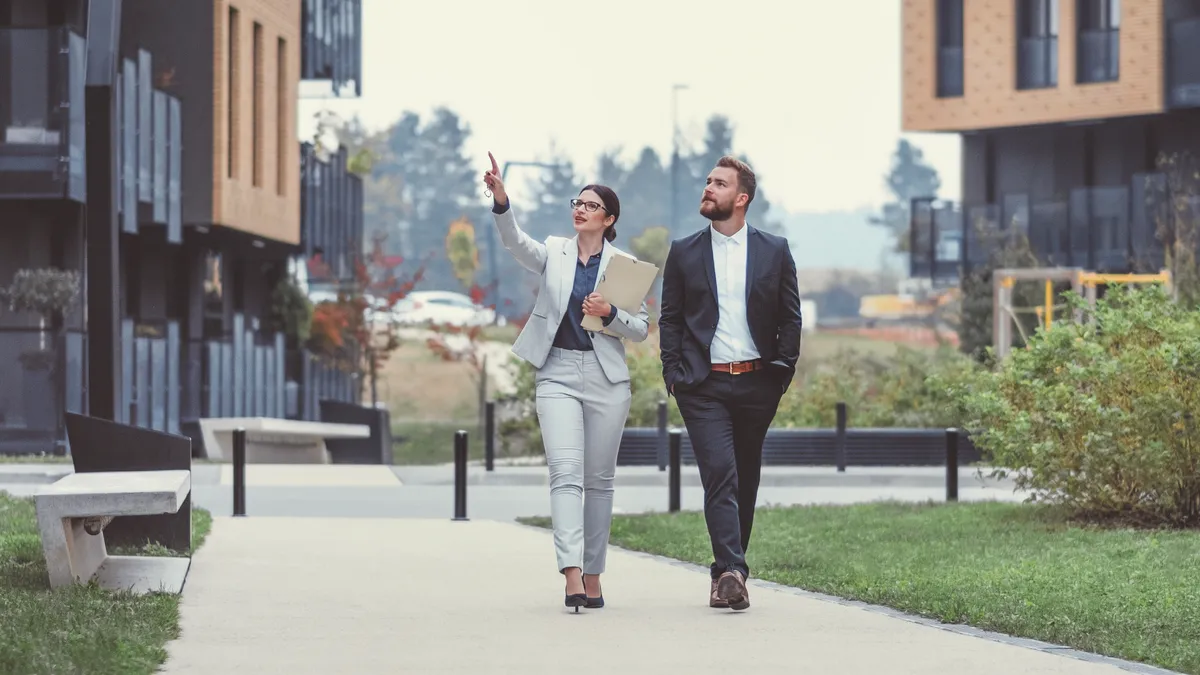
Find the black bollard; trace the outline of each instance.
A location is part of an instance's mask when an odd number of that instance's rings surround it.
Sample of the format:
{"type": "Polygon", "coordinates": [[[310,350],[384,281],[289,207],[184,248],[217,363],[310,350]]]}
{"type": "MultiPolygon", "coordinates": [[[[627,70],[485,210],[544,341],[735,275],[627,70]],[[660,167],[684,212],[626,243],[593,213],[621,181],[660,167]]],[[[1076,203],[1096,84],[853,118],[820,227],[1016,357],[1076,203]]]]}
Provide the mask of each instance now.
{"type": "Polygon", "coordinates": [[[233,516],[238,517],[246,516],[245,504],[245,489],[246,433],[245,428],[237,428],[233,433],[233,516]]]}
{"type": "Polygon", "coordinates": [[[664,400],[660,400],[658,404],[657,413],[657,446],[656,451],[658,467],[660,471],[666,471],[668,460],[668,403],[664,400]]]}
{"type": "Polygon", "coordinates": [[[678,512],[681,508],[681,448],[682,432],[677,429],[669,431],[669,463],[670,467],[669,482],[669,512],[678,512]]]}
{"type": "Polygon", "coordinates": [[[836,405],[836,425],[835,452],[835,459],[838,472],[845,472],[847,460],[846,437],[847,415],[847,408],[845,402],[838,402],[836,405]]]}
{"type": "Polygon", "coordinates": [[[485,406],[485,467],[486,471],[490,472],[494,471],[495,465],[495,402],[488,400],[485,406]]]}
{"type": "Polygon", "coordinates": [[[455,457],[454,502],[454,521],[467,521],[467,472],[468,450],[468,433],[464,430],[458,430],[455,435],[454,453],[455,457]]]}
{"type": "Polygon", "coordinates": [[[946,433],[946,502],[958,502],[958,441],[959,431],[954,428],[947,428],[946,433]]]}

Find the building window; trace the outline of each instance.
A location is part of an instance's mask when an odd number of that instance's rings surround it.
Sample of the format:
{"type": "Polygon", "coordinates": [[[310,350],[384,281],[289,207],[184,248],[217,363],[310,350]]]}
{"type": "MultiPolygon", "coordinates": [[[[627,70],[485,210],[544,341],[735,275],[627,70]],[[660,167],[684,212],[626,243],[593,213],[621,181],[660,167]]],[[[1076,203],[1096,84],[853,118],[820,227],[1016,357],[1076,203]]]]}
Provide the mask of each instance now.
{"type": "Polygon", "coordinates": [[[238,61],[240,54],[240,37],[239,10],[230,6],[228,19],[227,70],[227,174],[229,178],[236,178],[238,165],[236,160],[239,149],[238,136],[238,110],[240,98],[239,93],[240,87],[238,61]]]}
{"type": "Polygon", "coordinates": [[[1058,47],[1059,9],[1058,0],[1017,0],[1017,89],[1054,88],[1058,83],[1058,47]]]}
{"type": "Polygon", "coordinates": [[[937,0],[937,96],[942,97],[955,97],[963,95],[964,85],[963,20],[963,0],[937,0]]]}
{"type": "Polygon", "coordinates": [[[1090,83],[1115,81],[1119,78],[1120,0],[1077,0],[1076,12],[1078,31],[1077,40],[1076,79],[1078,83],[1090,83]]]}
{"type": "Polygon", "coordinates": [[[263,155],[262,151],[263,77],[263,27],[259,22],[253,23],[252,62],[252,184],[256,187],[262,186],[262,167],[263,155]]]}
{"type": "Polygon", "coordinates": [[[285,39],[279,37],[277,45],[276,104],[276,144],[277,193],[282,196],[286,194],[288,145],[288,114],[287,61],[287,44],[285,39]]]}

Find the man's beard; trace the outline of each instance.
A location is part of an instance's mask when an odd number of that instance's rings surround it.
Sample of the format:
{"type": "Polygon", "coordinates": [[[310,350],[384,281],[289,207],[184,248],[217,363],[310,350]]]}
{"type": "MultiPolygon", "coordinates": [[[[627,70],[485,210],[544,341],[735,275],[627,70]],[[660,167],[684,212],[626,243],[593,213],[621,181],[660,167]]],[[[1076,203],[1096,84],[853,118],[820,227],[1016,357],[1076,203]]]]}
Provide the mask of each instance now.
{"type": "Polygon", "coordinates": [[[716,201],[702,201],[700,208],[700,213],[706,218],[713,221],[724,221],[730,219],[733,214],[732,204],[723,208],[716,201]]]}

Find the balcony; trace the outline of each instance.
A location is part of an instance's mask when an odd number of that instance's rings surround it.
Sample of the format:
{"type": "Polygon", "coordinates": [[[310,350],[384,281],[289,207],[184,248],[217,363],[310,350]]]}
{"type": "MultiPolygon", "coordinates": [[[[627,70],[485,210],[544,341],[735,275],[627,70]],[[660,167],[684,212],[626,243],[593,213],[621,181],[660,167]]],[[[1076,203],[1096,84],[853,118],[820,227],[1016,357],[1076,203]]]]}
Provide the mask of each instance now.
{"type": "Polygon", "coordinates": [[[118,209],[123,232],[137,234],[142,224],[165,226],[169,243],[182,243],[181,187],[182,183],[182,112],[180,100],[152,87],[152,55],[141,49],[137,60],[123,59],[118,73],[116,87],[118,129],[117,156],[119,187],[118,209]]]}
{"type": "Polygon", "coordinates": [[[301,80],[328,81],[334,95],[339,95],[352,83],[355,96],[362,96],[362,11],[361,0],[303,0],[302,13],[302,29],[301,80]]]}
{"type": "Polygon", "coordinates": [[[1095,83],[1115,81],[1119,78],[1119,60],[1120,55],[1119,44],[1120,31],[1116,29],[1101,29],[1097,30],[1082,30],[1078,32],[1077,57],[1077,83],[1095,83]]]}
{"type": "Polygon", "coordinates": [[[1200,107],[1200,16],[1186,19],[1172,21],[1169,25],[1167,64],[1168,105],[1175,107],[1200,107]]]}
{"type": "Polygon", "coordinates": [[[1058,82],[1058,41],[1056,36],[1022,38],[1018,43],[1017,85],[1018,89],[1035,89],[1056,87],[1058,82]]]}
{"type": "Polygon", "coordinates": [[[302,167],[301,186],[301,235],[304,255],[311,260],[320,253],[323,269],[310,270],[310,278],[317,282],[322,277],[333,277],[325,280],[346,280],[353,276],[355,259],[363,248],[363,187],[361,178],[347,170],[348,155],[344,146],[325,158],[320,157],[311,143],[302,143],[301,148],[302,167]]]}
{"type": "Polygon", "coordinates": [[[85,142],[85,107],[86,41],[66,28],[0,28],[0,97],[0,198],[70,199],[79,202],[86,201],[85,142]]]}
{"type": "Polygon", "coordinates": [[[937,97],[957,97],[963,95],[964,87],[964,66],[963,61],[964,53],[962,47],[939,47],[938,52],[937,75],[937,97]]]}
{"type": "Polygon", "coordinates": [[[1019,234],[1027,234],[1031,249],[1043,265],[1079,267],[1097,271],[1117,273],[1159,269],[1163,264],[1163,248],[1158,236],[1159,226],[1171,229],[1175,218],[1200,218],[1200,198],[1193,200],[1190,213],[1177,199],[1173,203],[1164,176],[1154,173],[1136,174],[1127,185],[1075,188],[1064,201],[1031,202],[1026,195],[1006,195],[1002,206],[987,204],[963,207],[946,201],[924,212],[914,207],[911,224],[913,241],[924,247],[919,250],[914,245],[910,266],[912,275],[944,279],[951,265],[949,261],[933,255],[929,247],[930,225],[940,219],[949,225],[964,211],[967,215],[962,238],[966,244],[954,266],[966,270],[986,264],[995,247],[1019,234]]]}

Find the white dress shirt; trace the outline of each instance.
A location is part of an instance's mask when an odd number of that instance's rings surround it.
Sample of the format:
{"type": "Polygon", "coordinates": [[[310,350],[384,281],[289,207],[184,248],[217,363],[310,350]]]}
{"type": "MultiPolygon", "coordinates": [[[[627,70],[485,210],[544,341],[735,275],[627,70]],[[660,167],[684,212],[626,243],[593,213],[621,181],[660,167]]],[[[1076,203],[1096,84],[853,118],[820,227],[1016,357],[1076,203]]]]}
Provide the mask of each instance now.
{"type": "Polygon", "coordinates": [[[717,292],[719,318],[710,351],[711,363],[718,364],[752,360],[760,357],[749,330],[746,303],[746,290],[748,250],[747,239],[748,226],[744,225],[732,237],[722,234],[710,225],[717,292]]]}

